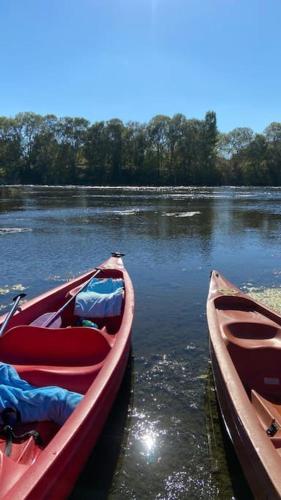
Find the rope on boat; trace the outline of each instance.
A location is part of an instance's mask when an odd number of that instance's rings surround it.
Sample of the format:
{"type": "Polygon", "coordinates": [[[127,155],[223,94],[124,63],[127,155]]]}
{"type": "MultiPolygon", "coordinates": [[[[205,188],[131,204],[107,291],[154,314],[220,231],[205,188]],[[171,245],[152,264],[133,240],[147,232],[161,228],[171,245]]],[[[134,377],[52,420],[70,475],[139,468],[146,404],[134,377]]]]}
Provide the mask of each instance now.
{"type": "Polygon", "coordinates": [[[12,450],[12,443],[20,443],[24,442],[27,438],[33,437],[36,444],[42,447],[43,441],[39,432],[35,430],[31,430],[21,434],[17,434],[15,433],[11,424],[15,425],[21,422],[21,417],[19,411],[13,408],[5,408],[1,414],[3,425],[0,429],[0,435],[6,439],[6,444],[4,452],[6,456],[10,457],[12,450]]]}

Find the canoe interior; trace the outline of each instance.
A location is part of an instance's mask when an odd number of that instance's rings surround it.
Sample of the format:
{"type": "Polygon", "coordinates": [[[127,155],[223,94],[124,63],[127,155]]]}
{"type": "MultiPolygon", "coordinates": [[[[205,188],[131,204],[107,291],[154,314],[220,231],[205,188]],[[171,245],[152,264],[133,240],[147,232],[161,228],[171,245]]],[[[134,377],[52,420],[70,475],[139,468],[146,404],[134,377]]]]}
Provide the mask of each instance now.
{"type": "MultiPolygon", "coordinates": [[[[77,318],[74,314],[74,299],[56,320],[48,328],[44,325],[64,304],[72,296],[83,286],[83,281],[71,288],[60,291],[49,296],[47,300],[31,306],[13,318],[13,324],[0,339],[0,360],[14,366],[21,377],[36,386],[45,386],[56,385],[69,390],[85,394],[102,368],[114,344],[122,322],[124,306],[120,316],[107,318],[88,318],[97,324],[97,328],[77,326],[77,318]],[[21,313],[24,318],[24,324],[22,324],[21,313]]],[[[52,422],[34,422],[26,425],[20,424],[15,426],[14,431],[17,435],[24,433],[32,429],[38,431],[43,440],[43,444],[36,444],[33,437],[26,439],[22,442],[14,442],[9,460],[4,463],[9,468],[10,461],[22,465],[29,466],[33,463],[58,431],[60,427],[52,422]]],[[[102,269],[97,278],[124,278],[122,271],[111,269],[102,269]]],[[[5,437],[0,437],[0,450],[5,452],[6,446],[6,441],[5,437]]],[[[15,481],[18,475],[14,472],[15,481]]],[[[24,472],[19,469],[19,475],[24,472]]]]}
{"type": "Polygon", "coordinates": [[[223,295],[214,299],[220,332],[239,376],[260,423],[265,432],[269,431],[268,437],[281,456],[281,317],[259,304],[244,296],[223,295]],[[271,436],[269,430],[274,422],[271,436]]]}

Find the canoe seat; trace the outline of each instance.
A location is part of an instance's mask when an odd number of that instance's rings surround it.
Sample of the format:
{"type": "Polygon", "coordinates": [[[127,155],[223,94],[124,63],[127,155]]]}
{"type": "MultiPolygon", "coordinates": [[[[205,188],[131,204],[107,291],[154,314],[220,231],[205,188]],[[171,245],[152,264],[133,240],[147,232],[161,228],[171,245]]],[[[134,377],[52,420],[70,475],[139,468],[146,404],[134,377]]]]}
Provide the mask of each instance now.
{"type": "Polygon", "coordinates": [[[281,348],[281,331],[280,326],[269,320],[263,322],[249,321],[232,321],[224,323],[222,326],[224,337],[227,341],[244,348],[253,349],[267,347],[265,348],[273,347],[277,347],[281,348]]]}
{"type": "Polygon", "coordinates": [[[14,365],[20,375],[30,383],[39,386],[56,385],[79,392],[90,384],[100,370],[111,347],[105,335],[99,330],[94,328],[80,327],[52,329],[34,326],[17,326],[7,331],[0,339],[1,361],[14,365]]]}
{"type": "Polygon", "coordinates": [[[101,361],[103,362],[90,366],[83,367],[79,366],[65,366],[39,365],[31,365],[12,364],[22,378],[26,380],[31,384],[38,387],[41,387],[53,385],[61,387],[81,394],[85,394],[96,377],[102,368],[105,361],[101,361]]]}
{"type": "Polygon", "coordinates": [[[111,348],[108,341],[99,329],[94,328],[82,327],[73,327],[52,329],[29,325],[27,326],[16,326],[7,331],[0,339],[0,344],[1,360],[5,362],[24,364],[79,366],[87,366],[99,363],[105,358],[111,348]]]}

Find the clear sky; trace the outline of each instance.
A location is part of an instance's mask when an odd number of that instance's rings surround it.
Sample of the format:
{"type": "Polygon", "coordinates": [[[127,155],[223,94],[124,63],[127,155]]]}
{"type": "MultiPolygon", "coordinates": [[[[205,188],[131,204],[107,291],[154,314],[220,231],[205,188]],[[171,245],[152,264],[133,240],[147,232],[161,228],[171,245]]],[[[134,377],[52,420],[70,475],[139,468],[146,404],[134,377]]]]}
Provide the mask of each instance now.
{"type": "Polygon", "coordinates": [[[21,111],[31,111],[42,114],[53,113],[59,116],[83,116],[92,122],[114,118],[146,122],[157,114],[172,115],[179,112],[190,118],[203,118],[206,111],[213,110],[217,113],[218,126],[221,131],[229,131],[236,127],[248,126],[260,133],[271,121],[281,121],[281,0],[0,0],[0,115],[12,116],[21,111]]]}

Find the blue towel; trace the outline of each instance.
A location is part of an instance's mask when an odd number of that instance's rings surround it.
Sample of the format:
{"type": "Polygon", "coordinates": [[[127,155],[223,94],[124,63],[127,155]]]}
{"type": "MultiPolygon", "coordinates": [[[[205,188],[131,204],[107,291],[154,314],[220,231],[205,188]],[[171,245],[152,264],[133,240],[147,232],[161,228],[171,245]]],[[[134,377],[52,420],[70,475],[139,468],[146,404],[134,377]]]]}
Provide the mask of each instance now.
{"type": "Polygon", "coordinates": [[[21,422],[26,423],[36,421],[51,420],[60,425],[62,425],[71,414],[83,397],[82,395],[67,390],[56,386],[42,387],[35,387],[31,385],[26,381],[20,378],[18,374],[14,368],[8,364],[0,363],[0,414],[6,408],[13,408],[19,411],[21,416],[21,422]]]}
{"type": "Polygon", "coordinates": [[[122,279],[104,279],[100,280],[94,277],[85,289],[77,295],[75,302],[74,314],[82,318],[100,318],[118,316],[121,314],[122,304],[124,293],[123,286],[124,288],[124,283],[122,279]]]}

